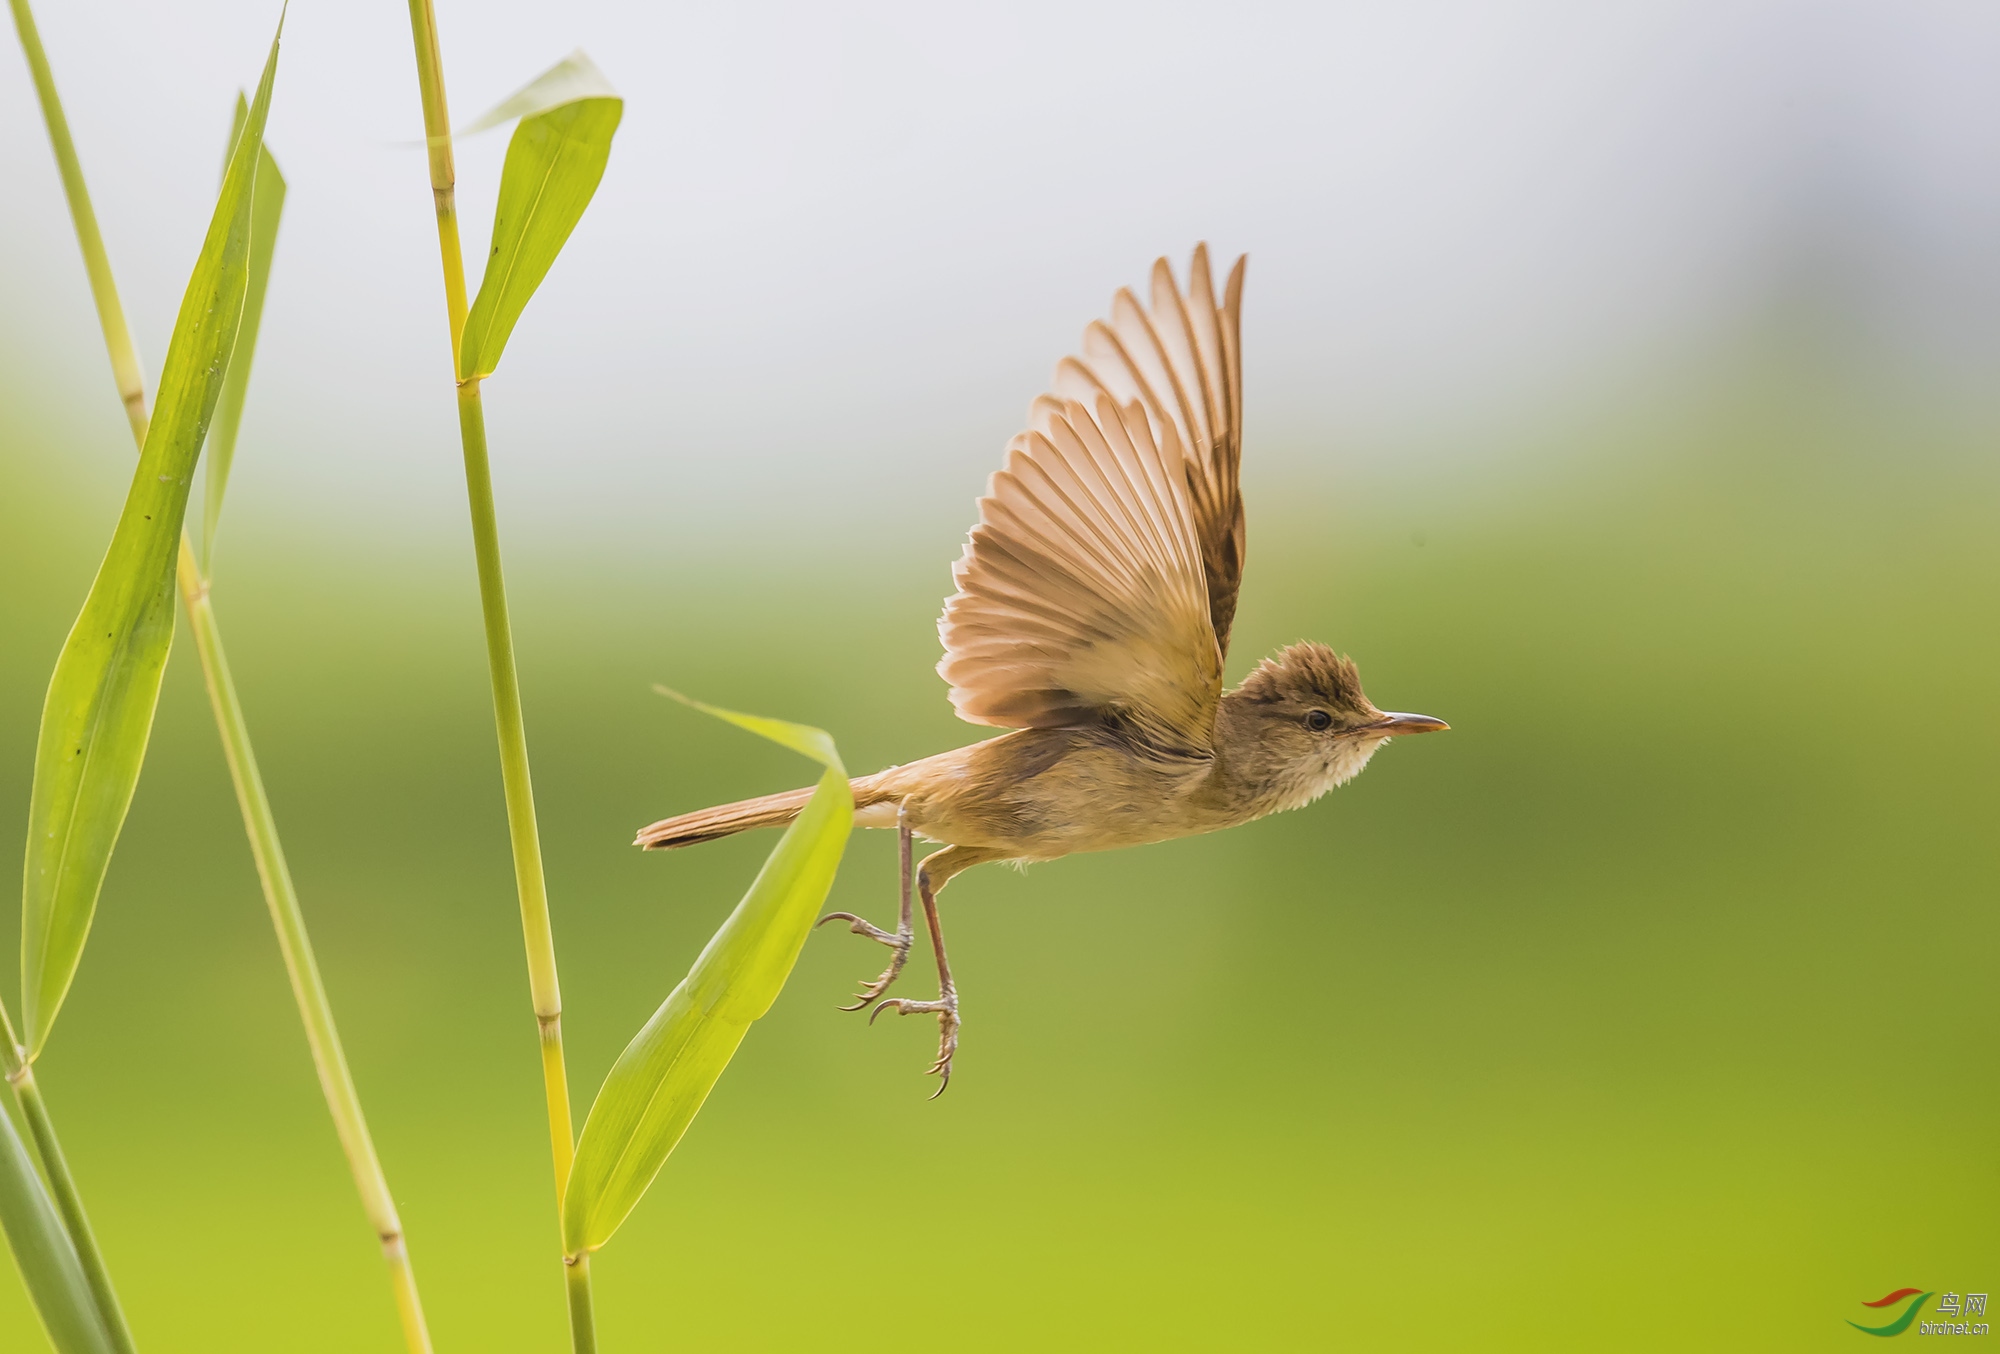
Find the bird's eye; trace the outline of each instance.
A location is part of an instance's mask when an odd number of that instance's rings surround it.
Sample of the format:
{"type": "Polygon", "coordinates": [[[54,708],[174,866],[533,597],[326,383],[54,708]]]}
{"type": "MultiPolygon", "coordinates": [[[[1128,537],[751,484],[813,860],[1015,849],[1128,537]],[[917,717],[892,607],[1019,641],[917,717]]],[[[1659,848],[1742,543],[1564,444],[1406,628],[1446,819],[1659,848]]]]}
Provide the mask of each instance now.
{"type": "Polygon", "coordinates": [[[1305,724],[1312,731],[1321,732],[1331,728],[1333,721],[1331,716],[1327,711],[1315,709],[1309,712],[1305,717],[1305,724]]]}

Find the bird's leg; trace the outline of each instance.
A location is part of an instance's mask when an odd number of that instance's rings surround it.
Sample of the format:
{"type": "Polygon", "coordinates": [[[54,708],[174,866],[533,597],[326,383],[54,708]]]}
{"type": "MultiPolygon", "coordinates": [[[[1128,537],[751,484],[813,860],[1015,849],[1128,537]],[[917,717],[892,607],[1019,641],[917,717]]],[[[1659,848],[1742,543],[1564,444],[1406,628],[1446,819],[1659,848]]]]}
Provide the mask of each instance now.
{"type": "Polygon", "coordinates": [[[875,979],[864,983],[854,1002],[839,1009],[847,1011],[860,1011],[877,999],[897,978],[907,959],[913,940],[912,896],[913,836],[905,810],[899,810],[898,822],[900,865],[900,891],[899,926],[892,935],[850,912],[832,912],[818,920],[816,927],[834,919],[847,920],[853,933],[866,936],[890,947],[893,953],[887,968],[875,979]]]}
{"type": "Polygon", "coordinates": [[[953,852],[946,851],[927,858],[917,880],[927,926],[933,945],[939,978],[940,996],[936,1001],[915,1001],[898,997],[883,1000],[871,1015],[870,1023],[884,1011],[895,1010],[899,1015],[918,1014],[935,1014],[939,1017],[940,1041],[938,1057],[927,1073],[940,1076],[940,1085],[930,1098],[940,1096],[949,1084],[960,1027],[959,1004],[949,965],[936,902],[936,889],[943,884],[933,885],[931,865],[953,852]]]}

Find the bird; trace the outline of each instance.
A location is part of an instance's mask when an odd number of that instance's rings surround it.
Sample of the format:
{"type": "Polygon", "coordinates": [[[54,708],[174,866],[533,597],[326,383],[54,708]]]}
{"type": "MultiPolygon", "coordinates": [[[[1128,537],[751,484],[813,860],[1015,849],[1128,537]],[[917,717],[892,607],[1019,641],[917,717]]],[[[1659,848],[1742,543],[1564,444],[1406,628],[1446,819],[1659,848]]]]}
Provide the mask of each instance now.
{"type": "MultiPolygon", "coordinates": [[[[1389,739],[1449,728],[1434,716],[1382,711],[1365,696],[1355,662],[1322,643],[1298,642],[1259,662],[1238,686],[1224,690],[1224,667],[1244,567],[1246,532],[1239,473],[1243,433],[1240,319],[1246,256],[1237,258],[1216,301],[1205,243],[1194,248],[1185,292],[1164,257],[1152,265],[1147,305],[1126,287],[1085,331],[1080,353],[1063,358],[981,498],[938,627],[944,655],[936,667],[962,720],[1010,732],[851,780],[856,826],[897,829],[900,849],[900,916],[893,932],[846,911],[823,916],[891,949],[889,963],[844,1009],[938,1017],[937,1096],[949,1085],[963,1027],[936,900],[951,878],[979,864],[1037,862],[1207,833],[1304,806],[1357,775],[1389,739]],[[912,877],[937,967],[936,1000],[888,996],[913,947],[912,877]],[[943,845],[913,869],[914,838],[943,845]]],[[[634,843],[648,850],[679,848],[795,819],[811,795],[809,787],[681,814],[641,828],[634,843]]]]}

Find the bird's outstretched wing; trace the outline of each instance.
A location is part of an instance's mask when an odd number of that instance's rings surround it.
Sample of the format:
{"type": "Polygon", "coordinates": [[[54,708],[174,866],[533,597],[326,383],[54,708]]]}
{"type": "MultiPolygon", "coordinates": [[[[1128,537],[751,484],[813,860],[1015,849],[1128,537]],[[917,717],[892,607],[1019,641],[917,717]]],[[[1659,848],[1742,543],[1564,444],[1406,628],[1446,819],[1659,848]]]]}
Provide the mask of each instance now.
{"type": "Polygon", "coordinates": [[[1241,567],[1243,530],[1236,474],[1240,399],[1236,331],[1242,264],[1232,274],[1224,307],[1215,307],[1203,251],[1197,250],[1192,298],[1180,298],[1164,260],[1155,267],[1155,315],[1149,318],[1127,291],[1115,299],[1113,322],[1093,324],[1085,339],[1094,361],[1069,357],[1057,370],[1058,393],[1040,397],[980,505],[981,518],[953,572],[958,591],[948,601],[939,627],[946,653],[939,665],[959,714],[970,722],[1007,727],[1067,727],[1098,723],[1120,723],[1164,750],[1206,754],[1221,686],[1223,646],[1241,567]]]}
{"type": "Polygon", "coordinates": [[[1191,502],[1202,551],[1211,618],[1219,647],[1226,657],[1245,556],[1245,526],[1239,474],[1242,440],[1242,390],[1240,348],[1240,310],[1246,258],[1238,257],[1225,283],[1222,304],[1216,303],[1205,243],[1194,250],[1187,294],[1180,294],[1166,259],[1157,260],[1152,270],[1150,308],[1143,308],[1128,288],[1114,297],[1111,319],[1096,321],[1084,333],[1084,356],[1067,358],[1057,369],[1055,394],[1090,403],[1098,392],[1108,393],[1122,406],[1137,398],[1146,410],[1157,440],[1177,440],[1185,461],[1191,502]]]}

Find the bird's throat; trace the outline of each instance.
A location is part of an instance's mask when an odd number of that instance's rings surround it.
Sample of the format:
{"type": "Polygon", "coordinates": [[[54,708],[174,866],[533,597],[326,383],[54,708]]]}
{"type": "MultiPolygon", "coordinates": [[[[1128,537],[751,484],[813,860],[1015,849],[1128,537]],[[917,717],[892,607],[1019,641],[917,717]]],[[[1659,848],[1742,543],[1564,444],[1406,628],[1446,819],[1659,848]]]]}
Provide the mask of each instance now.
{"type": "Polygon", "coordinates": [[[1358,775],[1386,739],[1380,736],[1333,736],[1306,748],[1267,745],[1257,742],[1231,747],[1225,744],[1215,775],[1217,797],[1230,817],[1240,823],[1305,806],[1358,775]]]}

